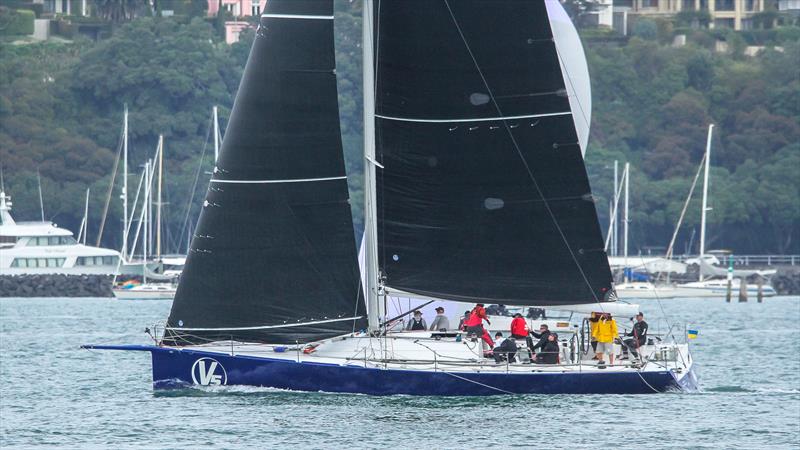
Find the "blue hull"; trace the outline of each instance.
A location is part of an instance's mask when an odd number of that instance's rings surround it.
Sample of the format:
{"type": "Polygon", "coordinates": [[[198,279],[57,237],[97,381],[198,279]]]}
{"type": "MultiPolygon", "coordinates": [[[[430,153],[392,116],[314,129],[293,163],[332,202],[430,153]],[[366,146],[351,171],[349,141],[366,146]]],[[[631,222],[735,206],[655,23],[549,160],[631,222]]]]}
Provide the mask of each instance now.
{"type": "Polygon", "coordinates": [[[309,362],[300,363],[283,359],[246,356],[233,356],[216,353],[145,346],[98,347],[93,348],[149,351],[152,355],[154,388],[159,389],[184,387],[195,384],[216,384],[257,386],[299,391],[315,391],[377,395],[470,396],[508,394],[641,394],[681,390],[686,391],[696,390],[696,378],[691,371],[679,379],[672,371],[646,372],[627,372],[555,373],[549,372],[509,373],[436,372],[393,369],[389,370],[309,362]]]}

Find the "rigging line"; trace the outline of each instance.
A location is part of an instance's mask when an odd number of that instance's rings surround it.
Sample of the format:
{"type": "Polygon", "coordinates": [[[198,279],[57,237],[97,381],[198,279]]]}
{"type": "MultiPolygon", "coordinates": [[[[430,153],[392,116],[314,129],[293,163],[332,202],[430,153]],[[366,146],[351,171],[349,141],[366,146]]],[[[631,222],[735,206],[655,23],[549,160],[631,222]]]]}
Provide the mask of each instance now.
{"type": "MultiPolygon", "coordinates": [[[[358,286],[356,292],[355,300],[354,305],[355,303],[355,308],[353,314],[354,316],[358,316],[358,312],[359,300],[362,294],[363,290],[363,285],[360,272],[360,268],[359,267],[357,279],[358,286]]],[[[353,322],[352,332],[355,333],[356,323],[356,319],[353,322]]],[[[366,295],[364,294],[363,299],[366,300],[366,295]]]]}
{"type": "MultiPolygon", "coordinates": [[[[602,312],[602,305],[578,260],[556,218],[550,206],[549,202],[545,200],[543,203],[548,213],[560,235],[570,255],[594,299],[600,306],[602,312]]],[[[498,113],[502,116],[503,114],[483,73],[477,61],[449,4],[449,0],[443,0],[449,12],[455,26],[477,70],[498,113]]],[[[503,121],[504,126],[533,184],[541,198],[545,198],[544,194],[541,189],[510,128],[507,121],[503,121]]]]}
{"type": "Polygon", "coordinates": [[[703,170],[707,155],[707,153],[704,153],[703,157],[696,173],[687,198],[680,215],[670,242],[665,256],[667,259],[671,259],[673,253],[674,245],[678,233],[692,197],[701,172],[703,170]]]}
{"type": "Polygon", "coordinates": [[[442,371],[442,373],[446,374],[453,377],[472,383],[494,390],[502,393],[514,395],[514,393],[509,391],[505,390],[469,379],[465,377],[460,376],[450,372],[442,371]]]}
{"type": "Polygon", "coordinates": [[[644,383],[651,389],[652,389],[654,393],[659,393],[659,391],[653,387],[650,383],[648,383],[642,375],[641,373],[641,369],[635,371],[639,376],[644,383]]]}
{"type": "MultiPolygon", "coordinates": [[[[188,223],[192,205],[204,161],[205,155],[207,150],[207,146],[212,127],[213,115],[209,117],[206,136],[192,186],[189,198],[188,197],[186,210],[181,228],[180,237],[184,236],[188,223]]],[[[190,251],[187,247],[187,253],[190,251]]],[[[218,137],[214,136],[214,140],[218,137]]]]}
{"type": "MultiPolygon", "coordinates": [[[[664,308],[657,290],[655,284],[653,284],[654,289],[653,292],[661,311],[661,312],[666,321],[667,319],[667,324],[670,325],[670,318],[667,314],[665,308],[664,308]]],[[[645,263],[643,255],[639,255],[642,264],[647,274],[651,276],[649,269],[645,263]]],[[[672,331],[672,326],[669,326],[667,336],[671,336],[674,342],[677,343],[677,341],[672,331]]]]}
{"type": "Polygon", "coordinates": [[[169,327],[170,330],[187,331],[230,331],[253,330],[285,328],[320,324],[361,319],[364,316],[357,316],[353,317],[349,317],[323,320],[299,323],[293,323],[277,325],[258,326],[248,327],[215,328],[204,328],[182,327],[169,327]]]}
{"type": "MultiPolygon", "coordinates": [[[[121,130],[117,153],[112,171],[112,176],[110,182],[106,200],[101,218],[100,224],[95,246],[99,247],[102,239],[103,233],[108,211],[113,193],[114,186],[123,147],[123,133],[121,130]]],[[[88,216],[86,228],[88,234],[88,216]]]]}
{"type": "MultiPolygon", "coordinates": [[[[627,177],[628,176],[627,171],[624,171],[617,191],[614,198],[614,209],[612,215],[610,219],[612,223],[616,223],[615,220],[618,214],[619,201],[624,184],[627,177]]],[[[607,251],[610,242],[611,234],[610,230],[607,234],[604,246],[604,250],[607,251]]],[[[617,233],[616,228],[613,232],[617,233]]]]}

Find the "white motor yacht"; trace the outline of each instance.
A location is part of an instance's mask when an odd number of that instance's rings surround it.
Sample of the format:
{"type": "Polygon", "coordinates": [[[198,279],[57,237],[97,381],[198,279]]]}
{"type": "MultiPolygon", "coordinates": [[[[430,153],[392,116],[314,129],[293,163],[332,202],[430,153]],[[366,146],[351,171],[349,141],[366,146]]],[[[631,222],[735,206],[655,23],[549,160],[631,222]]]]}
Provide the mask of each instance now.
{"type": "Polygon", "coordinates": [[[10,213],[12,204],[5,192],[0,192],[0,273],[8,275],[66,274],[73,275],[111,275],[116,274],[121,255],[115,250],[85,245],[78,242],[74,237],[72,232],[48,221],[28,222],[15,222],[10,213]]]}

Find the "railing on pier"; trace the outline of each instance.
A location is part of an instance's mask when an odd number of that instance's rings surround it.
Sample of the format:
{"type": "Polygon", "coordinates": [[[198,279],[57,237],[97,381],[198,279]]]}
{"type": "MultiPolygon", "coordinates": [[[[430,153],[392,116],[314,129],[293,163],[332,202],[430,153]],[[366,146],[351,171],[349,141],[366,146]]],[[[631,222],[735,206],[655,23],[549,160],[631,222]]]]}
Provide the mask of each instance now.
{"type": "MultiPolygon", "coordinates": [[[[792,265],[790,266],[800,265],[800,255],[740,255],[734,254],[733,257],[735,265],[742,266],[749,266],[753,265],[757,266],[764,265],[768,266],[777,265],[792,265]]],[[[673,258],[680,262],[684,262],[689,259],[697,258],[697,255],[680,255],[673,258]]],[[[722,265],[727,265],[727,256],[723,262],[721,257],[720,259],[722,265]]]]}

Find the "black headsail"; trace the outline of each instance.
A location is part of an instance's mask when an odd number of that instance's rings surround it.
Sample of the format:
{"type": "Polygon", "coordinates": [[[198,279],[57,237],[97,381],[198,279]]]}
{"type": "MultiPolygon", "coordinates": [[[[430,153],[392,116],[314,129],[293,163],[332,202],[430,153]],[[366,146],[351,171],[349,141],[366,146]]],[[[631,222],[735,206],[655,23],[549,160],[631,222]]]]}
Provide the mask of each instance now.
{"type": "Polygon", "coordinates": [[[233,108],[224,141],[168,321],[165,342],[178,345],[223,339],[276,343],[307,342],[344,334],[362,326],[365,307],[360,293],[356,251],[340,133],[335,68],[332,0],[270,0],[262,17],[233,108]]]}
{"type": "Polygon", "coordinates": [[[556,305],[603,301],[611,295],[612,279],[561,68],[544,0],[381,0],[376,5],[376,155],[383,168],[377,171],[379,265],[389,288],[444,299],[524,305],[556,305]]]}

